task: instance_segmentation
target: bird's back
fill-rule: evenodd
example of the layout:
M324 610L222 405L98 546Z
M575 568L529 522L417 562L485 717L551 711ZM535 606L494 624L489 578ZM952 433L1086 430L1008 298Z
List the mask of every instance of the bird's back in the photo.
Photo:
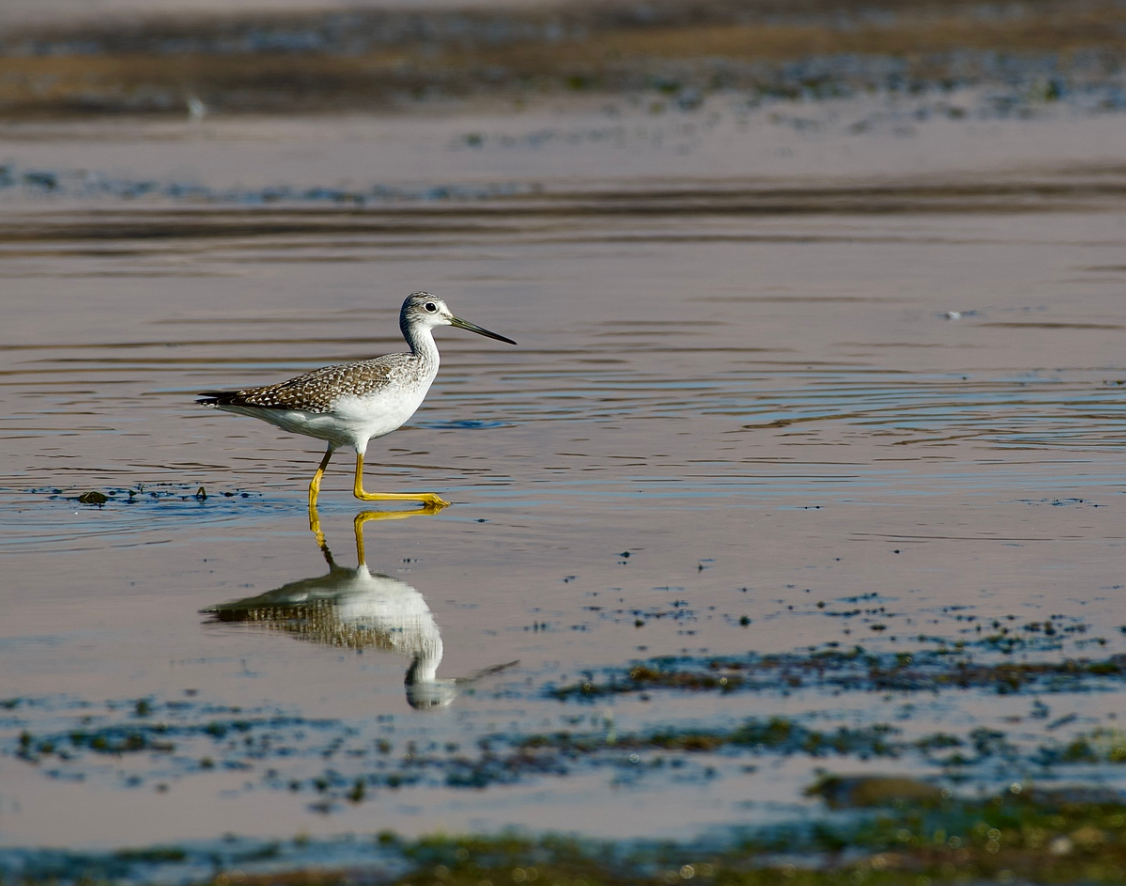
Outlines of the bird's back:
M232 391L211 391L201 393L198 403L211 407L257 407L267 409L287 409L315 413L331 412L335 403L344 398L368 399L379 395L389 388L402 389L418 387L426 375L410 354L392 354L373 359L325 366L276 384Z

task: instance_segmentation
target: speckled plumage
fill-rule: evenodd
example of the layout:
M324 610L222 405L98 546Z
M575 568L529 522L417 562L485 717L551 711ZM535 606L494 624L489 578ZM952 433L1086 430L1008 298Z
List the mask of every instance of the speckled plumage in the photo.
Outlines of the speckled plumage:
M346 396L365 398L388 386L405 386L420 375L420 367L410 354L395 354L369 360L325 366L280 383L230 392L207 392L199 402L203 405L216 407L241 406L290 409L314 413L329 413L340 398Z
M363 457L369 440L388 434L406 422L422 403L439 369L440 356L432 334L434 326L451 325L513 344L511 340L455 317L442 300L422 291L408 296L400 313L400 326L411 352L348 363L326 366L277 384L237 390L204 392L197 401L200 405L258 418L291 432L325 440L329 447L310 485L310 506L315 505L321 476L334 450L343 445L351 446L357 454L355 496L364 500L405 499L422 501L437 507L446 503L433 494L385 494L365 493L362 488Z

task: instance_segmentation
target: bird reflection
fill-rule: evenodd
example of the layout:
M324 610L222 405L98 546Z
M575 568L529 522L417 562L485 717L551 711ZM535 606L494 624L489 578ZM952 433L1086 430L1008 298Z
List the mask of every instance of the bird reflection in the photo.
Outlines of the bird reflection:
M210 623L247 623L327 645L352 649L380 649L408 656L412 659L405 675L406 699L413 708L427 710L446 707L455 699L460 688L519 663L513 662L492 666L463 678L439 679L436 674L444 652L440 631L421 593L405 581L368 570L365 558L363 526L371 521L408 518L438 513L438 506L404 511L365 511L355 516L354 527L358 565L353 569L337 564L326 542L315 507L309 509L310 526L329 568L327 574L290 583L260 595L224 603L201 611L211 616Z

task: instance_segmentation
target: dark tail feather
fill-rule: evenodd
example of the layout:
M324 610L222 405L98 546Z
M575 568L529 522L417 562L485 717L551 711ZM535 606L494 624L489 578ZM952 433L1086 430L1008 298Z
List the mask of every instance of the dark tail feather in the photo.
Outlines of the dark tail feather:
M241 399L238 392L228 391L210 391L208 392L200 392L199 397L195 402L200 405L211 407L227 405L237 405Z

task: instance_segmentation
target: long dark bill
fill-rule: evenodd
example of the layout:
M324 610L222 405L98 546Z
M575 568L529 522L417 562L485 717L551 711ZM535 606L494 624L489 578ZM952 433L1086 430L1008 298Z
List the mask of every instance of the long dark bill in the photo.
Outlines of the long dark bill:
M500 341L514 345L518 343L508 338L461 319L457 317L453 317L450 322L453 326L460 328Z

